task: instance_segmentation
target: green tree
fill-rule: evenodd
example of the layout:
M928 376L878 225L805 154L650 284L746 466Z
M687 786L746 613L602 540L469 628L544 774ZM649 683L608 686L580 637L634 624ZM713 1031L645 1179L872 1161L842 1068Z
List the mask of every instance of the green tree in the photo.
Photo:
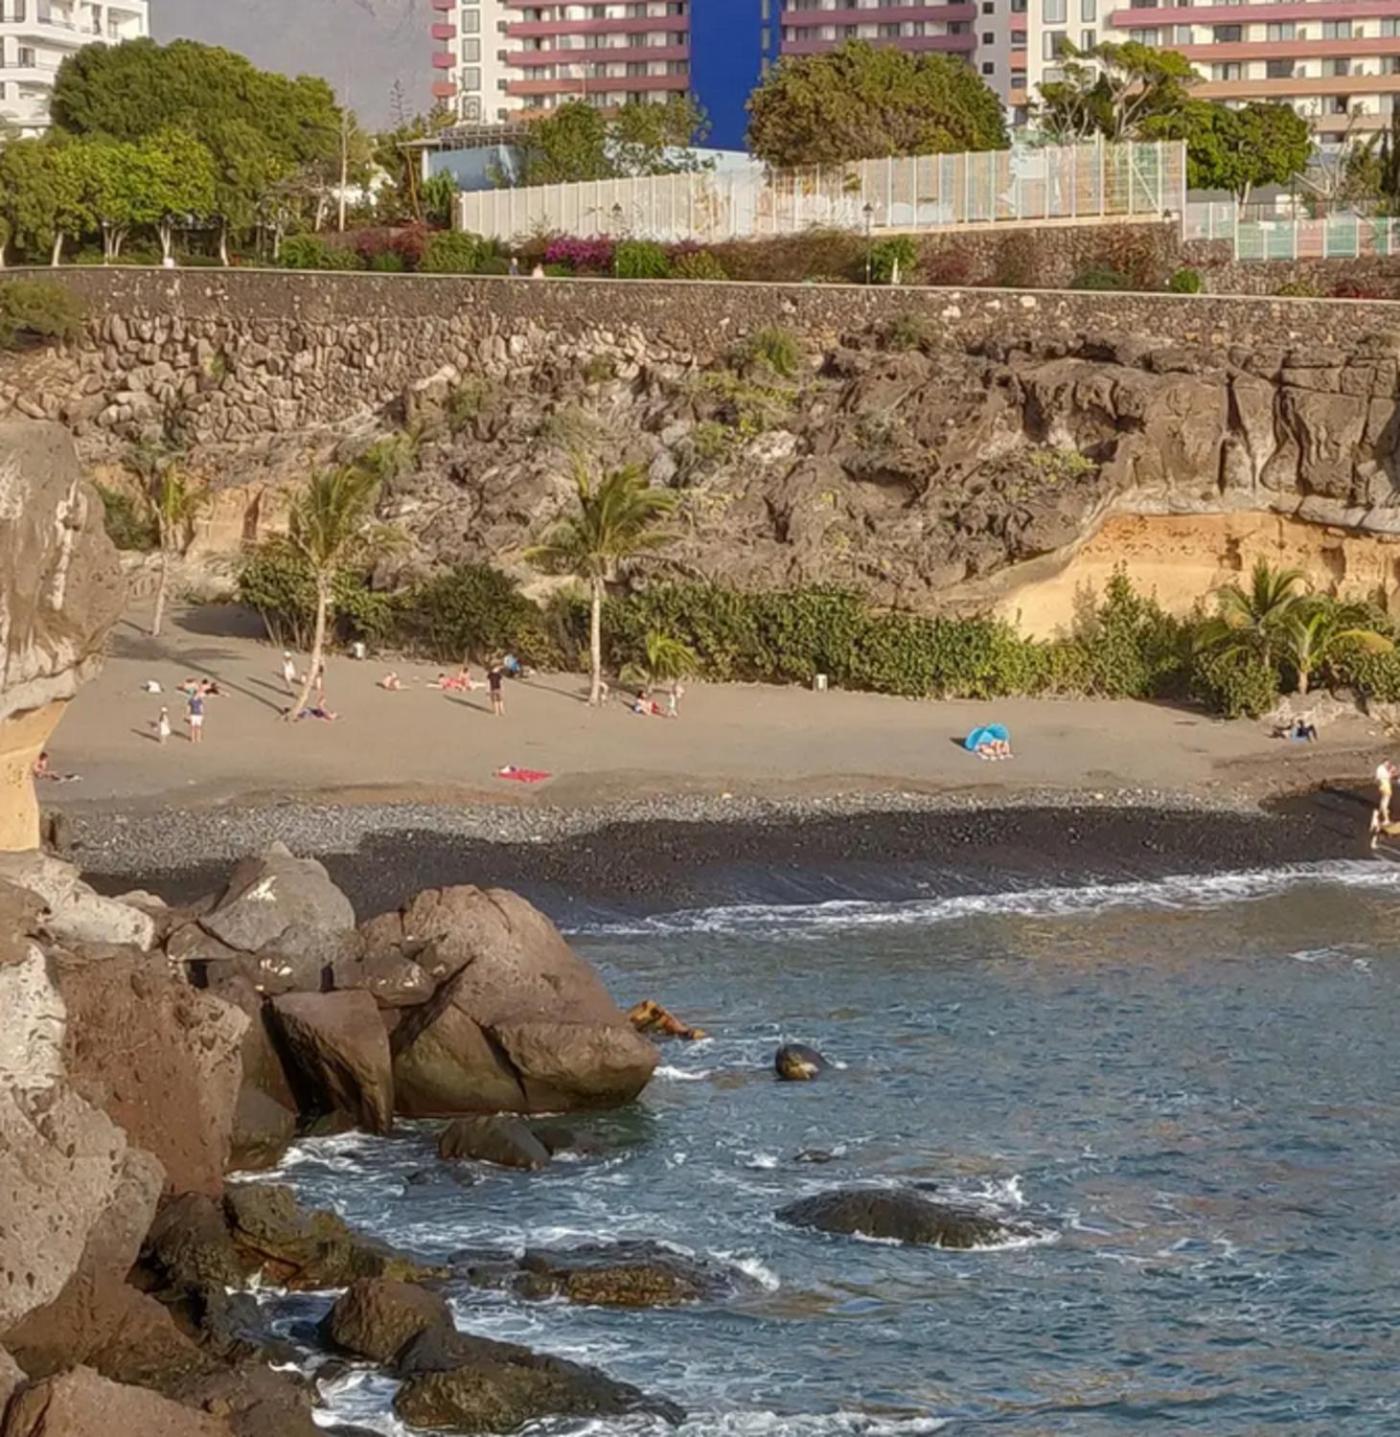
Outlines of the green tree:
M186 131L167 127L142 146L149 187L147 210L153 214L163 258L172 257L175 231L181 224L206 221L215 210L215 175L213 157L205 146Z
M7 245L12 244L25 256L45 255L56 265L59 261L65 236L69 232L73 215L81 200L74 166L63 159L62 147L51 140L21 139L10 142L0 149L0 220Z
M675 94L662 103L632 101L622 106L613 116L608 127L608 151L615 173L623 177L634 177L695 172L711 166L712 162L701 160L693 148L708 132L708 121L702 109L689 96Z
M1309 599L1294 605L1280 627L1280 645L1283 658L1292 666L1296 675L1298 694L1308 694L1312 675L1336 656L1345 647L1372 654L1392 653L1395 646L1391 639L1376 631L1364 611L1341 605L1327 599Z
M1123 43L1104 42L1085 51L1066 44L1060 63L1062 80L1042 83L1035 117L1040 128L1055 141L1074 142L1099 133L1113 143L1141 138L1142 126L1152 117L1181 112L1197 77L1190 61L1178 51L1153 47L1130 41Z
M373 543L371 527L379 480L361 468L348 466L314 473L293 504L289 516L288 543L311 572L315 588L315 620L309 664L302 687L286 717L294 720L307 706L311 690L323 665L327 623L331 613L337 573L355 563Z
M1272 664L1276 662L1283 650L1286 632L1308 599L1303 571L1295 568L1274 568L1262 557L1256 561L1247 587L1237 584L1225 585L1216 592L1217 616L1203 625L1198 637L1198 646L1250 653Z
M185 553L193 539L195 522L207 503L207 489L190 477L181 466L179 453L162 443L143 442L132 447L129 462L140 478L142 500L156 534L160 552L160 564L151 631L153 637L159 636L167 603L169 579L172 559Z
M427 114L407 116L400 85L396 85L393 101L397 116L394 128L374 135L370 149L370 164L390 176L390 183L381 187L375 200L381 220L388 222L405 219L423 220L419 151L404 147L412 142L434 136L454 123L454 115L445 106L439 106Z
M582 101L572 101L561 105L532 122L519 145L518 184L539 185L608 179L614 177L615 171L608 153L608 125L600 110Z
M424 183L422 190L423 207L427 218L432 223L445 228L452 226L454 205L459 191L455 178L450 173L440 172Z
M67 152L77 175L83 210L94 219L102 234L104 262L111 263L119 258L124 241L132 228L144 224L155 224L159 216L150 164L151 156L145 147L135 143L95 137L74 144Z
M1008 142L1000 101L969 65L957 58L928 53L912 53L853 40L826 54L785 58L772 68L750 97L748 140L752 153L777 168L880 157L1004 148Z
M1149 117L1141 127L1144 138L1185 140L1188 158L1188 186L1193 189L1229 190L1241 204L1247 203L1251 190L1258 185L1285 183L1306 169L1313 149L1308 124L1290 105L1252 102L1237 110L1214 102L1188 100L1177 109Z
M673 683L690 677L697 672L699 661L694 651L688 644L662 631L649 630L644 638L645 665L627 665L619 676L623 683L644 685L649 688L659 683Z
M621 563L664 546L672 536L658 525L675 508L676 494L650 488L639 470L629 467L608 472L595 484L581 463L576 469L576 512L559 521L543 543L526 551L527 560L546 572L571 575L586 582L589 588L591 677L589 703L596 706L602 699L602 607L607 583L614 578Z

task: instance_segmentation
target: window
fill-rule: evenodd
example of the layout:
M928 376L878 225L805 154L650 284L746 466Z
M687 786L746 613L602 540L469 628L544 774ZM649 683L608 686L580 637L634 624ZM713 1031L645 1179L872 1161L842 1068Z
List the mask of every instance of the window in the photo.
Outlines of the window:
M480 39L467 39L462 42L462 59L467 62L480 62Z
M1381 19L1380 24L1380 35L1383 37L1394 37L1400 33L1400 24L1395 17L1386 17Z
M1094 23L1097 19L1097 0L1081 0L1080 7L1080 17L1082 23Z
M1235 81L1242 78L1242 66L1238 63L1226 63L1212 65L1212 79L1218 81Z
M991 0L984 0L981 7L981 13L984 15L991 15L995 13L995 7Z
M1045 31L1042 36L1043 42L1042 58L1046 60L1054 60L1062 54L1066 38L1065 31Z
M1063 25L1067 18L1067 0L1043 0L1043 23L1047 26Z
M1292 79L1295 75L1295 62L1291 60L1270 60L1266 61L1266 79Z
M1026 82L1026 71L1011 71L1011 88L1017 88L1024 89Z
M994 32L984 32L982 35L982 43L988 45L995 43L995 37Z
M17 63L20 68L33 68L36 64L36 53L34 47L20 46L17 52Z
M1350 97L1336 96L1331 98L1331 112L1335 114L1344 116L1349 113L1350 105Z
M893 23L881 23L878 27L878 34L880 38L895 39L899 38L901 33L900 25L897 21Z
M467 67L462 70L462 85L464 90L471 91L479 91L481 87L481 71L479 67Z
M1026 13L1027 7L1027 0L1011 0L1011 12L1014 14L1022 14Z
M475 10L462 11L462 28L464 33L480 33L480 12Z
M981 67L981 73L985 76L992 76L995 72L995 65L992 63L983 63Z
M1347 39L1352 38L1353 30L1352 20L1336 20L1330 21L1324 20L1322 24L1322 39Z
M1092 29L1081 30L1079 46L1082 51L1089 51L1095 48L1096 40L1096 31Z
M1331 76L1344 77L1351 74L1351 60L1344 59L1332 59L1323 61L1323 76Z
M1172 31L1172 43L1179 45L1188 45L1194 42L1194 31L1191 25L1176 25Z
M760 20L767 23L771 18L771 0L760 0Z
M1213 27L1212 38L1215 43L1239 43L1243 38L1243 27L1239 25L1218 25Z
M1157 47L1160 43L1160 32L1155 29L1136 29L1128 31L1130 40L1147 47Z
M766 25L761 27L760 36L761 51L767 53L771 47L771 28Z
M1295 22L1285 22L1281 23L1269 23L1266 28L1266 39L1272 42L1291 41L1295 40L1297 35L1297 26Z

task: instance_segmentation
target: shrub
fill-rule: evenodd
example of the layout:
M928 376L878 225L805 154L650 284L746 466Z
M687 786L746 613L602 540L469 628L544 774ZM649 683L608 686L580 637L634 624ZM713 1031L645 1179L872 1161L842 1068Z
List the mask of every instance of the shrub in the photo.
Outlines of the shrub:
M565 278L573 277L575 272L569 265L556 263L552 263L542 266L546 277Z
M308 564L285 539L272 539L258 546L245 557L237 575L237 600L258 612L273 643L287 647L310 648L315 618L315 583ZM343 570L334 577L332 601L332 628L340 640L359 638L378 641L393 629L393 602L389 595L371 590L363 571Z
M1190 640L1185 625L1166 614L1154 600L1140 595L1120 567L1110 578L1101 604L1076 636L1082 648L1082 690L1109 697L1128 698L1165 697L1184 692Z
M150 552L157 548L159 543L157 527L147 508L135 497L127 492L97 483L95 487L103 504L105 530L114 545L120 550Z
M624 240L615 246L613 265L615 277L625 279L666 279L670 273L670 262L663 247L655 242L643 240Z
M373 272L384 273L402 273L407 271L407 264L402 255L392 250L384 250L372 255L368 262L368 269Z
M480 564L461 564L410 589L396 604L399 635L405 643L441 662L455 662L470 657L483 660L510 650L536 666L547 666L558 657L551 642L546 637L541 609L519 593L516 583L498 571Z
M1299 278L1282 283L1274 290L1274 294L1278 297L1314 299L1321 297L1321 292L1312 282L1306 279Z
M1191 696L1208 708L1227 718L1260 717L1274 705L1280 691L1278 671L1259 655L1239 649L1206 649L1196 651L1192 656L1189 671L1189 689Z
M1034 234L1027 232L1015 232L1004 237L998 247L993 268L995 286L1004 288L1029 289L1043 287L1046 268L1046 259L1041 242Z
M543 260L547 270L551 266L562 266L574 273L610 273L613 267L615 245L611 237L585 238L562 236L551 239L544 252Z
M1366 286L1351 282L1344 282L1334 286L1329 293L1329 297L1335 299L1380 300L1389 300L1394 298L1393 291L1380 286Z
M477 272L483 257L482 242L479 236L459 231L442 231L429 235L419 265L420 272L443 274L468 274Z
M913 276L918 258L918 250L915 242L910 236L900 235L882 239L870 247L870 276L873 283L888 284L894 283L897 275L900 282L908 283Z
M934 336L933 328L925 316L912 311L906 311L891 319L883 329L882 339L886 348L897 351L905 351L919 349L930 343Z
M385 436L373 442L360 456L357 462L358 466L374 474L381 484L391 484L413 472L417 465L422 436L415 428Z
M1190 267L1181 267L1176 270L1169 279L1167 287L1170 292L1178 294L1197 294L1201 292L1203 287L1202 278L1198 270Z
M1107 265L1095 262L1085 266L1077 272L1071 281L1070 288L1074 290L1116 292L1129 291L1136 287L1129 278L1118 270Z
M751 281L791 281L829 277L841 282L863 279L866 249L864 237L855 231L813 228L796 234L759 240L734 241L710 245L709 249L733 279Z
M585 381L590 384L604 383L614 378L617 371L616 360L609 354L594 354L589 356L582 366L582 375Z
M674 255L671 262L671 275L673 279L700 281L726 281L729 276L722 262L708 250L691 250Z
M1108 226L1099 231L1092 259L1092 265L1116 272L1125 279L1122 288L1146 292L1160 288L1165 277L1163 261L1153 234L1140 226Z
M738 346L734 355L737 362L746 366L761 366L784 378L794 377L803 365L804 355L800 340L788 329L770 327L757 331Z
M284 268L298 270L338 271L360 269L361 259L354 251L330 245L320 236L313 233L289 236L282 242L278 263Z
M75 337L81 329L85 311L83 302L62 285L40 280L10 280L0 284L0 348L14 349L50 340L67 340Z
M454 434L461 433L489 410L497 398L496 386L489 380L478 378L468 378L459 383L448 395L444 409L444 415L449 431Z
M931 286L961 288L971 284L974 268L972 258L964 251L946 248L937 250L925 257L921 266L925 283Z
M421 270L424 255L431 233L424 224L415 223L393 232L390 248L402 257L407 268L411 270Z

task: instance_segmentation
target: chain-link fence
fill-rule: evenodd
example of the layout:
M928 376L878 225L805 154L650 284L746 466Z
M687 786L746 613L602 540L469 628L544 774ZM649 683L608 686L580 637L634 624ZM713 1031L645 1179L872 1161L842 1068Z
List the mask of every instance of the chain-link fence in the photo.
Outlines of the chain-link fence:
M506 241L547 233L705 242L794 234L813 227L902 232L916 232L994 224L1094 221L1183 214L1185 203L1185 146L1178 142L1085 145L893 158L773 173L757 163L733 170L462 193L457 220L461 229Z

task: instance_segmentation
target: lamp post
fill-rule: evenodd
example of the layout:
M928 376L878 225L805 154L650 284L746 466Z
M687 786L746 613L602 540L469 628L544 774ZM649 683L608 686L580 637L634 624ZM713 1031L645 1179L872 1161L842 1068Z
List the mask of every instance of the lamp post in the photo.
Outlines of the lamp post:
M863 206L863 213L865 220L866 251L865 262L865 281L868 286L871 282L872 276L872 234L874 207L872 203L868 202Z

